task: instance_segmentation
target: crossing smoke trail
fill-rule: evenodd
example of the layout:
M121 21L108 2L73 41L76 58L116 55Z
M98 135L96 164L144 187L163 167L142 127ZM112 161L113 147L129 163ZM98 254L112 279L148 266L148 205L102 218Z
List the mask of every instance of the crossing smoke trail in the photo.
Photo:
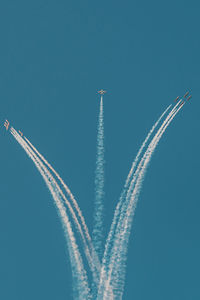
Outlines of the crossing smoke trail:
M164 111L156 122L152 127L139 150L134 161L133 162L132 166L126 180L123 190L116 208L114 213L114 217L112 222L110 231L109 232L108 237L106 241L105 249L103 259L101 272L102 276L105 272L105 266L108 265L108 260L109 262L111 252L111 248L112 246L117 223L119 218L122 205L127 193L127 189L136 166L141 155L146 145L154 131L160 122L171 107L173 105L169 105L165 111Z
M85 249L85 254L87 258L90 267L93 274L94 280L97 286L98 282L100 269L101 267L100 262L98 257L94 249L92 242L85 220L79 207L78 204L69 188L65 183L58 173L56 171L51 165L29 140L25 137L24 138L33 150L41 159L55 175L60 182L64 188L72 203L76 212L80 220L81 224L79 224L79 222L76 217L76 215L68 201L63 193L62 192L62 196L65 201L65 203L69 208L71 212L77 226L80 234L82 238Z
M126 217L121 226L121 235L120 240L119 238L121 244L120 249L117 250L121 253L121 256L116 253L116 249L115 252L117 257L117 261L116 265L114 265L113 275L111 280L115 282L117 289L119 292L119 299L121 299L123 292L125 277L125 271L127 255L128 243L129 238L130 234L132 221L134 216L134 211L135 211L139 195L146 171L152 155L156 147L165 131L175 116L178 112L177 110L171 118L167 123L165 127L162 131L160 135L156 138L154 143L147 154L146 160L145 160L141 170L139 174L138 173L138 178L135 185L134 191L133 191L131 196L130 196L132 203L130 201L130 203L127 209L127 213Z
M58 187L54 178L41 161L34 153L28 145L15 130L14 128L11 128L10 132L32 160L43 178L55 202L57 210L62 222L68 247L72 269L72 273L74 281L74 295L75 299L90 299L90 293L88 285L88 281L86 273L84 268L83 263L76 241L72 228L71 224L68 217L59 192Z
M102 246L103 234L103 208L104 186L104 130L103 109L103 96L101 96L100 104L100 108L98 124L97 143L97 155L96 162L95 183L95 192L94 213L94 217L93 234L92 236L94 247L99 257L101 257L103 244Z
M10 131L13 136L33 162L44 180L53 198L64 229L71 265L73 280L74 298L78 300L118 300L122 299L124 288L128 243L132 224L139 195L147 168L150 162L152 156L161 138L172 121L181 109L185 102L179 101L169 113L172 104L166 109L153 126L142 144L133 162L125 183L123 190L116 208L110 230L106 242L102 263L100 261L103 249L103 208L104 186L104 133L103 110L103 96L101 96L100 107L98 122L97 145L97 156L95 176L95 193L94 216L94 225L91 239L84 217L72 193L60 176L46 159L39 152L26 137L22 138L12 126ZM83 259L74 233L78 233L83 246L84 254L93 276L92 280L91 291ZM161 121L168 112L168 114L157 130L157 127ZM77 232L75 232L71 229L74 224Z
M34 153L36 158L40 157L41 159L56 176L63 186L66 191L68 195L71 199L75 209L80 218L82 222L83 227L85 230L85 232L83 232L75 213L69 202L66 198L59 186L54 179L53 179L57 189L61 196L61 199L64 200L72 216L73 220L82 239L84 245L84 249L87 260L93 275L93 288L97 289L97 286L99 282L99 278L100 270L101 266L97 255L92 244L92 242L85 222L80 209L73 195L70 190L59 175L46 159L39 152L33 145L25 136L22 140L24 142L26 141L30 147L28 148L33 150L32 154L33 153ZM111 296L113 295L112 291L110 287L108 287ZM89 245L87 245L86 240L88 241Z
M179 102L171 112L170 112L151 142L142 158L134 175L128 191L126 201L124 205L126 209L122 209L126 212L121 212L120 220L118 224L118 230L115 236L115 242L113 248L111 261L109 265L109 273L107 278L104 282L105 286L104 285L103 295L98 299L109 299L109 293L107 290L107 284L112 282L114 294L114 299L121 299L123 294L123 290L125 274L125 267L127 250L128 242L130 234L131 226L139 194L146 170L151 158L153 153L161 138L167 128L176 115L182 107L177 108L180 102ZM134 184L135 184L135 188L133 189Z
M127 248L129 233L130 235L131 223L133 222L130 222L129 232L124 231L124 223L121 221L121 231L124 232L124 235L121 234L121 238L119 232L115 239L116 244L114 248L114 254L112 257L116 264L110 263L111 269L109 275L110 279L108 281L110 280L115 283L116 288L122 292L117 296L115 295L117 299L121 299L121 297L123 293L123 289L125 273L125 265ZM140 167L143 161L146 157L146 153L150 155L148 163L150 163L149 162L154 150L162 135L171 121L172 121L178 111L176 112L174 108L163 123L151 144L155 146L150 154L148 152L149 148L147 151L144 155L144 159L142 159L138 168L140 171ZM126 212L125 216L126 218L128 213L134 212L136 205L132 208L130 208L130 204ZM126 245L122 244L122 236L126 241ZM146 168L143 168L143 177L146 170ZM136 175L134 173L134 176L133 183L135 180ZM137 189L137 197L138 199L139 192ZM121 214L121 218L122 220L123 215L123 211ZM111 274L113 271L114 275L112 275L112 280L111 278ZM141 189L142 180L140 183L140 187ZM159 136L159 138L157 141L157 136ZM156 144L155 142L154 144L154 140L156 140ZM116 271L118 268L118 274ZM121 278L121 283L119 279L119 278ZM129 199L128 197L127 195L127 199ZM121 241L121 245L120 247L120 243ZM174 111L175 113L173 116ZM106 296L105 299L107 299ZM121 289L120 287L121 284Z

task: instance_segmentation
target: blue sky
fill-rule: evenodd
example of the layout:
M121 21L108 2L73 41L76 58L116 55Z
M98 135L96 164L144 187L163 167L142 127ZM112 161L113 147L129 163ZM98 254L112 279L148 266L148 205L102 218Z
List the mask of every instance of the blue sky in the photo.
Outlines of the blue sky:
M127 276L124 299L184 300L200 298L199 275L200 264L199 213L199 149L200 77L199 68L200 58L199 12L200 6L198 1L74 1L20 1L2 0L0 6L0 93L1 103L0 116L2 124L7 117L15 128L21 129L56 168L76 196L90 229L92 228L92 204L94 196L94 177L96 146L96 134L99 100L96 91L102 87L108 91L105 98L106 186L106 214L105 231L109 228L115 206L132 161L142 141L153 123L161 113L178 95L182 95L188 90L192 92L192 101L187 104L167 131L155 153L145 179L135 218L129 247ZM6 300L44 299L55 300L72 299L70 267L63 232L50 195L32 163L9 134L1 127L0 185L1 189L0 214L0 283L0 298Z

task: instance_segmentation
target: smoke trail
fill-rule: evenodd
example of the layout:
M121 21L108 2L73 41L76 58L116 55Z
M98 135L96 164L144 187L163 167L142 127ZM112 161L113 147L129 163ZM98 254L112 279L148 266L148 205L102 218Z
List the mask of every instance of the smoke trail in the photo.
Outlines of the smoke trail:
M121 278L121 292L124 284L125 270L126 253L127 249L128 239L130 232L130 230L129 231L124 233L124 235L121 234L121 238L120 237L120 235L118 235L118 242L116 239L116 243L118 243L118 248L116 244L116 246L118 250L118 252L115 251L115 255L116 255L115 259L115 263L113 266L114 270L113 273L116 273L117 268L118 270L118 274L116 274L112 275L119 278L117 279ZM145 160L146 155L150 155L149 162L154 150L162 135L166 129L169 124L175 116L171 115L172 114L173 114L173 110L167 118L161 127L159 131L152 142L151 145L155 145L151 153L148 153L148 150L149 150L151 146L149 146L149 148L146 153L145 152L144 158ZM134 210L136 205L135 204L134 209L130 208L130 204L126 210L126 214L128 214ZM120 239L126 239L125 240L127 241L126 248L124 245ZM116 282L116 286L120 291L120 282L118 282L118 285ZM124 226L122 225L125 223L121 223L121 231L124 232L123 230ZM144 162L142 161L139 166L137 171L140 170L140 166ZM117 257L118 255L118 261L121 261L121 264L116 262ZM136 174L134 174L135 179L133 179L133 183L134 182L136 178ZM121 242L121 250L119 249L119 245ZM139 195L139 191L138 190L137 198L137 200ZM157 142L157 136L159 136L159 140ZM143 170L145 174L146 168ZM141 183L140 181L140 189L141 187L142 181ZM127 202L129 198L127 194L127 196ZM129 229L131 229L131 221L130 223L130 227ZM119 257L118 253L122 254ZM171 119L167 119L171 116ZM127 215L125 215L125 216L127 220ZM123 214L122 212L122 216L123 218ZM118 280L114 280L115 282ZM131 188L130 186L129 191ZM119 274L120 271L120 276ZM122 296L122 291L121 294Z
M123 292L124 281L125 275L125 267L127 250L128 242L130 234L131 226L139 194L142 184L146 170L151 158L153 153L161 138L167 128L176 115L182 107L177 108L179 109L174 108L169 114L166 119L161 126L157 133L148 147L140 163L132 181L128 191L126 203L124 204L125 208L125 218L123 212L120 217L118 233L115 237L115 245L113 246L112 257L109 268L110 268L108 278L106 281L106 286L111 281L112 281L115 299L121 299ZM109 292L106 292L107 288L105 285L104 295L103 299L109 299ZM132 192L135 181L137 177L137 179L134 190ZM131 190L132 194L130 196Z
M93 233L92 235L94 247L99 256L100 257L101 257L102 251L103 229L103 208L104 186L104 131L103 110L103 96L101 96L100 107L99 118L98 123L97 144L97 158L96 162L95 181L95 192L94 213L94 218Z
M94 279L97 285L101 266L99 260L99 259L94 249L92 242L85 220L79 207L78 204L69 188L60 176L47 160L44 157L33 145L25 136L24 138L33 150L42 160L56 176L64 188L67 193L67 194L71 200L75 210L76 211L81 223L81 226L79 223L74 214L74 212L65 196L61 191L62 195L62 196L65 201L66 205L69 207L74 219L76 220L76 224L78 227L79 232L82 238L85 249L85 253L92 272L93 274Z
M43 161L55 175L61 183L62 184L64 188L71 200L73 204L82 223L83 229L84 227L85 234L88 240L88 242L91 242L91 238L89 234L89 232L87 226L85 222L85 220L79 207L78 204L69 188L65 183L58 173L56 171L51 165L44 157L28 139L29 138L24 137L24 138L31 147L35 152Z
M131 178L137 164L142 152L154 131L164 116L170 108L173 105L169 105L167 108L161 115L152 127L142 144L142 145L139 150L134 161L133 162L132 166L128 175L125 183L124 188L120 197L120 199L115 210L114 216L108 236L105 247L104 255L103 257L101 274L100 285L102 284L103 278L105 274L105 269L108 264L109 259L110 257L113 240L115 233L115 228L119 218L122 205L127 193L127 189Z
M67 186L59 175L46 159L45 159L33 145L25 136L24 138L33 150L33 152L37 160L37 155L40 157L49 168L56 176L59 180L67 192L69 197L70 197L79 216L82 223L83 227L86 231L83 233L81 225L80 225L75 213L69 202L66 198L56 181L53 179L55 184L58 191L61 196L61 200L64 200L72 216L74 222L77 228L79 233L81 236L84 247L84 251L93 276L93 288L97 289L97 286L99 282L99 278L100 270L101 266L99 260L92 244L92 243L88 230L81 212L75 199L71 192ZM113 294L110 286L108 287L110 295L112 295ZM86 240L87 240L89 245L87 245ZM23 139L21 140L25 142Z
M141 171L140 172L137 179L133 193L131 197L133 203L130 203L127 209L127 213L126 217L121 226L121 237L119 238L121 246L117 248L119 252L117 253L115 248L116 257L117 255L117 260L113 266L113 273L111 281L114 281L117 289L118 290L119 300L123 294L123 291L125 279L125 270L127 255L128 246L128 242L130 234L132 222L138 199L141 188L148 165L151 159L151 157L156 147L165 131L170 123L178 112L175 112L175 113L170 120L169 120L159 136L155 140L154 145L153 143L150 149L149 147L149 153L147 153L147 156Z
M77 246L73 231L72 232L71 224L68 217L60 195L57 188L56 182L50 173L41 161L34 153L28 145L14 129L15 128L11 128L11 133L32 160L43 178L54 199L58 213L61 219L65 233L65 235L67 242L70 258L72 269L73 278L75 283L74 287L76 287L75 291L75 295L74 295L76 299L90 299L90 294L88 284L87 276L85 271L80 253Z
M36 166L44 180L52 195L63 224L67 241L72 268L72 272L75 283L75 299L84 300L91 298L90 291L88 285L88 279L72 228L64 203L66 204L72 216L74 222L82 239L85 253L94 276L94 280L99 284L99 273L101 266L98 258L94 249L101 255L103 234L103 207L104 185L104 138L103 115L103 95L101 98L98 129L97 144L97 157L95 177L95 192L96 192L94 217L93 240L96 246L93 247L89 232L81 211L72 193L59 175L47 161L29 141L26 137L25 140L11 127L11 133L32 160ZM117 206L107 241L104 254L103 265L101 272L99 289L97 299L102 300L121 299L123 292L127 247L130 234L131 226L145 172L155 149L165 131L181 107L176 108L181 101L170 112L150 143L140 162L138 163L142 153L152 134L160 121L172 105L167 108L152 128L143 143L133 163L129 173L119 202ZM46 166L53 172L64 188L72 203L73 207L65 196L54 178ZM113 293L112 286L114 289L114 296ZM44 165L41 160L47 165Z
M126 187L128 186L132 175L134 171L141 154L150 138L154 131L169 109L171 108L172 104L167 107L167 108L163 113L152 127L139 150L133 163L131 169L129 173L126 181L125 186Z
M114 249L111 254L110 257L111 257L110 262L109 264L107 262L107 269L109 265L109 271L107 277L107 281L106 278L106 268L103 264L102 269L102 271L100 283L99 292L99 298L97 299L101 299L103 297L102 295L104 294L104 298L102 299L109 299L109 293L105 290L108 289L104 286L110 282L111 278L112 271L115 266L117 268L119 265L120 264L116 262L117 256L120 257L124 256L121 254L123 254L119 247L120 245L120 234L119 236L120 225L122 221L121 220L124 215L123 211L125 210L123 208L120 216L120 220L118 223L117 233L115 235L115 242L113 248ZM169 114L161 126L162 128L163 126L173 113L175 110L176 106ZM123 268L120 268L120 276L117 277L119 278L123 278ZM131 181L135 181L135 175L134 173L134 179ZM115 281L117 280L112 280L112 285ZM114 286L114 290L116 286L116 284L115 283ZM118 284L120 284L119 281L118 279ZM140 166L137 167L140 169ZM122 257L121 260L123 260ZM124 205L126 208L125 204ZM123 284L123 279L122 282Z

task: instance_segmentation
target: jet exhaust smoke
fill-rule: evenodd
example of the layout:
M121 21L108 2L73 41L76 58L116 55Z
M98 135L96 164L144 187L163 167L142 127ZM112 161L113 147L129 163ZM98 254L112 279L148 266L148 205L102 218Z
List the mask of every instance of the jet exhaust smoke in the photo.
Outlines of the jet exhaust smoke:
M88 281L86 272L84 268L83 263L80 252L79 252L75 237L73 232L72 227L67 214L60 195L58 191L58 187L54 178L53 177L41 161L34 153L28 145L15 130L14 128L11 128L10 132L25 151L27 155L31 158L44 180L55 202L55 204L63 226L68 247L74 283L74 295L75 299L91 299L90 292L88 285Z
M92 238L91 237L82 212L74 196L66 184L57 172L45 158L27 138L20 134L12 127L9 129L12 135L33 162L42 177L52 196L63 227L68 248L72 271L74 299L81 300L120 300L123 296L125 280L125 271L127 258L128 244L136 207L146 172L154 152L166 130L175 117L183 107L185 103L182 99L176 98L176 105L171 109L172 105L169 105L154 124L144 140L133 162L120 197L115 210L109 233L103 250L103 224L104 204L103 206L105 180L104 169L105 162L104 157L104 140L103 95L107 92L101 89L98 93L101 95L97 135L97 154L96 159L95 182L94 220ZM8 130L10 124L7 120L5 128ZM92 276L90 277L88 271L90 270ZM75 238L77 233L80 239ZM82 248L78 247L81 241Z
M103 108L103 95L101 95L100 106L99 118L98 122L97 143L96 169L95 174L95 191L94 212L94 217L93 232L92 236L94 247L100 258L102 253L103 227L103 212L104 206L103 208L104 188L104 129Z
M127 257L127 250L130 233L132 222L138 199L139 194L143 181L146 170L156 147L165 131L171 122L182 107L177 108L178 103L175 108L170 112L158 130L154 137L150 143L139 164L138 167L133 176L132 182L130 183L125 202L123 205L114 238L114 241L111 253L109 262L107 266L108 271L105 275L105 271L103 280L101 274L99 289L99 299L109 299L109 292L107 288L112 281L112 285L115 299L121 299L123 293L123 289L125 277L125 265ZM103 271L103 264L102 269Z

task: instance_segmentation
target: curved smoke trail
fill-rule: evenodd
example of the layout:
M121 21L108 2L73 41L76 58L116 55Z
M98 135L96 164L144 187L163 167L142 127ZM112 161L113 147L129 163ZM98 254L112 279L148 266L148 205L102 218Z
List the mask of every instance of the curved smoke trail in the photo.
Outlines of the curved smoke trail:
M88 281L85 269L84 268L83 263L76 241L72 228L71 224L67 215L66 210L63 204L62 199L58 190L58 187L54 178L41 161L35 154L29 146L23 139L15 130L14 128L11 128L11 133L27 154L32 160L43 178L55 202L57 210L62 222L65 233L65 235L67 242L72 270L73 277L75 285L74 286L74 293L75 299L90 299L90 291L88 285Z
M136 180L134 189L131 195L126 195L130 202L127 208L125 218L120 226L122 231L118 237L119 238L117 242L118 246L116 244L114 249L116 259L113 265L113 269L110 275L111 279L110 280L114 284L113 289L115 291L116 299L121 299L123 292L124 285L125 279L125 271L127 256L128 244L134 213L136 208L139 195L144 178L145 174L153 153L161 138L167 128L178 112L180 108L176 111L175 111L164 127L152 143L146 153L142 165L141 169ZM109 285L109 280L108 282Z
M130 205L126 208L128 204L127 203L130 196L130 187L127 194L127 199L123 206L126 207L122 209L115 236L114 244L112 250L111 259L108 267L109 271L107 275L104 272L104 276L102 279L102 284L99 290L99 299L109 299L109 293L106 286L112 282L115 299L121 299L123 293L124 277L125 277L124 272L128 240L130 233L131 225L134 212L136 206L135 202L134 210ZM176 112L176 106L168 115L155 136L150 144L141 160L132 180L131 185L132 186L136 179L138 173L140 169L141 171L138 176L140 178L142 175L142 179L137 184L137 199L139 194L142 183L146 169L150 161L152 155L158 143L164 132L170 123L181 108L181 106ZM127 220L129 213L132 213L132 217L127 227L129 230L124 231L124 223L123 219ZM145 166L141 169L141 165L145 159ZM147 164L146 162L145 158L147 159ZM150 148L151 150L149 154Z
M121 222L119 222L119 225L121 232L118 229L118 234L115 239L116 243L114 250L114 251L115 261L116 262L111 264L109 279L107 283L109 284L109 280L115 283L115 287L118 293L116 291L116 299L121 299L123 292L124 281L125 275L125 268L127 249L128 242L130 234L131 226L139 194L142 184L146 170L155 149L165 131L178 112L181 108L177 108L179 109L174 108L163 123L147 149L141 161L135 174L129 189L127 197L127 202L131 198L129 205L126 209L124 221L123 218L123 212L122 215ZM134 190L133 188L136 178L137 179ZM111 277L112 272L113 272L113 276ZM132 189L132 194L130 195ZM126 207L126 202L124 206Z
M172 105L169 105L167 108L161 115L152 127L142 144L137 154L135 159L132 164L132 166L126 180L123 190L116 208L114 213L114 217L112 221L111 228L109 232L105 247L104 256L103 256L101 273L100 284L100 286L106 273L106 267L110 258L113 241L115 233L116 227L120 214L123 203L126 196L130 180L133 174L139 159L147 143L158 125Z
M95 177L94 225L91 239L85 220L79 207L72 193L60 176L50 164L31 143L27 138L22 138L12 126L10 132L32 160L45 182L53 198L64 229L66 239L69 252L74 283L74 297L78 300L87 300L91 299L104 300L118 300L122 299L124 288L128 243L132 224L139 195L147 168L154 152L165 131L185 103L179 101L169 113L155 134L153 138L151 138L155 130L160 122L171 107L171 105L166 109L153 126L141 146L132 165L116 208L108 237L106 242L104 254L101 267L100 259L103 249L103 209L104 187L104 132L103 109L103 96L101 96L98 124L97 143L97 155ZM83 243L83 249L93 276L92 291L90 291L88 277L85 269L84 264L72 227L71 221L68 215L68 210ZM57 182L57 178L62 186L63 190ZM52 173L57 177L56 181Z
M96 161L95 182L95 192L94 213L94 219L93 232L92 236L94 247L100 259L102 253L103 227L103 212L104 206L103 208L104 188L104 130L103 109L103 96L101 96L100 104L100 108L98 124L97 143L97 154Z
M47 160L44 157L29 140L25 137L24 138L33 150L41 159L55 175L62 185L67 193L67 194L71 200L75 210L80 220L81 224L80 225L78 221L74 212L64 194L61 192L66 205L68 206L71 213L75 221L75 223L77 227L82 238L83 243L85 248L85 254L87 258L90 267L93 274L94 280L97 284L98 282L100 270L101 267L99 259L96 252L95 252L89 232L84 218L76 200L69 188L60 176Z

